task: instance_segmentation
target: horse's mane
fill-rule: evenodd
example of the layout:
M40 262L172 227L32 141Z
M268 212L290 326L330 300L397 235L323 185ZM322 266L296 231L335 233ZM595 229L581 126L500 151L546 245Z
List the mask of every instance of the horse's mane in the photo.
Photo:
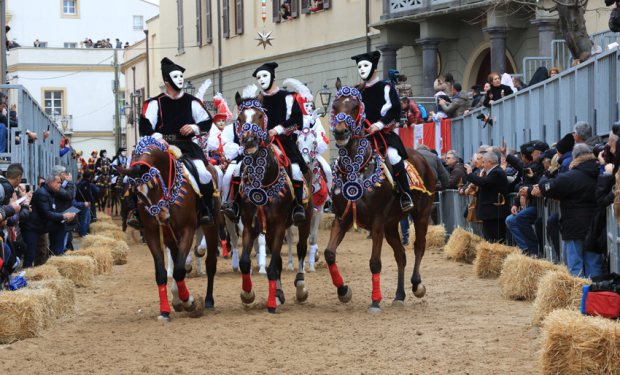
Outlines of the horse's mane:
M257 86L252 84L245 87L242 92L241 97L243 100L250 99L255 99L258 97L258 93L259 91Z

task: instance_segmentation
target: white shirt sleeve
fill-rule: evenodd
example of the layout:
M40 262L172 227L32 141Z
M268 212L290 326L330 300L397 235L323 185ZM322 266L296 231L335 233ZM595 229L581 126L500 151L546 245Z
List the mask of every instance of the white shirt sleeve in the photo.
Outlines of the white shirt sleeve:
M208 137L206 149L209 151L217 150L219 149L220 141L220 137L219 137L221 134L219 130L214 125L211 130Z
M193 100L192 103L192 116L196 124L210 119L210 117L208 113L202 105L195 100Z
M148 104L146 110L144 114L144 117L149 120L153 129L154 130L155 130L158 120L158 115L159 109L157 100L151 100Z
M229 143L234 143L234 125L232 124L228 124L230 125L225 126L222 132L222 143L225 145Z
M315 124L313 129L316 135L317 139L317 150L318 154L321 154L327 151L328 147L329 147L325 140L326 136L325 131L320 120L321 119L316 119Z

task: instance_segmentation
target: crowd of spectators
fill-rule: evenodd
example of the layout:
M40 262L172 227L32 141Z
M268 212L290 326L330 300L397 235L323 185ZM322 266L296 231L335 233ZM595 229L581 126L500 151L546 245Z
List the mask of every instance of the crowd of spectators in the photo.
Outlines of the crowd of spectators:
M74 231L81 237L88 235L91 209L99 190L92 180L92 175L87 171L83 173L77 185L73 182L73 176L61 165L54 166L47 177L39 177L36 184L30 185L23 180L24 170L21 164L16 163L8 166L4 175L0 175L0 290L9 280L9 276L21 267L26 268L45 263L50 256L61 256L74 249L73 242Z

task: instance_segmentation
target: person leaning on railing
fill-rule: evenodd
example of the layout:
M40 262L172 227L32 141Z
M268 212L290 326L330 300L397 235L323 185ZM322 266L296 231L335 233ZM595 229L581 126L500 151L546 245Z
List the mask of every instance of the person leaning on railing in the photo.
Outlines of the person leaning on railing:
M513 94L513 90L508 86L501 84L501 78L499 74L493 71L488 77L488 82L491 86L487 92L483 103L485 107L490 108L492 104L496 101L506 96Z

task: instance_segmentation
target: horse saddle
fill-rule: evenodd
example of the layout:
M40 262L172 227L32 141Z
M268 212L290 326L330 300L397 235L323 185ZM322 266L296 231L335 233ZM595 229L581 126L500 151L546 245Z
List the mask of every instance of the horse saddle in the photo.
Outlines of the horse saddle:
M198 172L194 164L190 158L184 155L182 155L178 160L182 163L186 170L188 174L188 182L192 187L195 192L198 196L201 196L200 188L197 181L200 181Z
M415 190L431 195L433 194L425 187L423 180L415 167L409 160L405 160L405 168L407 175L409 183L409 187L412 191ZM391 174L392 173L391 168L387 169L387 164L383 163L384 171L388 180L394 186L393 178Z

